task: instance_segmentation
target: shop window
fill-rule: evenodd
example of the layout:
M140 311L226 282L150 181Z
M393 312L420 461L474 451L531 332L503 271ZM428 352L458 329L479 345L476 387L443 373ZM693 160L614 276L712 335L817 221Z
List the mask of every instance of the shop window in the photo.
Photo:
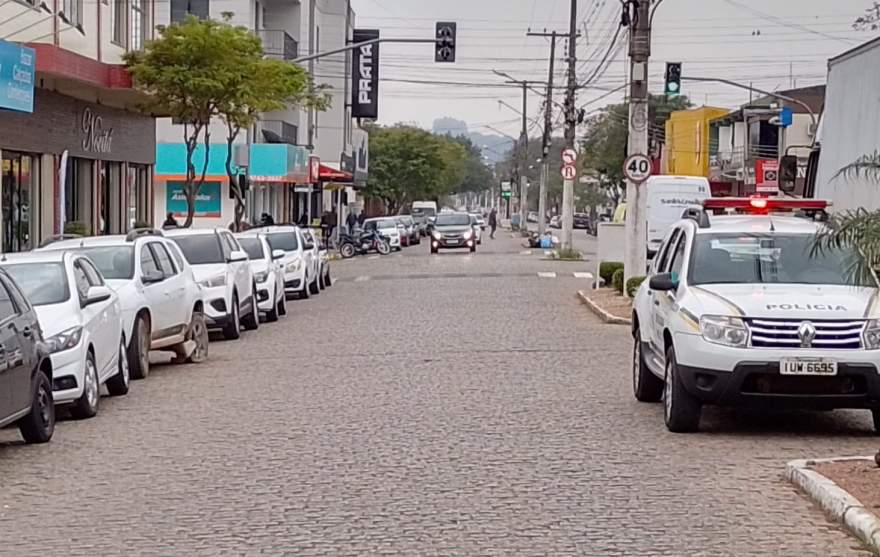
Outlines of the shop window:
M130 0L130 30L131 32L129 46L129 50L141 50L147 38L147 34L150 30L149 19L149 12L146 0Z
M113 162L100 162L100 177L98 195L98 221L96 230L97 234L110 234L122 232L121 210L123 206L122 189L121 163Z
M3 151L2 164L2 252L13 252L26 251L33 248L40 227L39 194L39 160L36 156L8 151Z
M83 13L83 0L63 0L62 5L62 13L60 14L66 22L82 31Z
M111 0L112 14L111 20L113 25L112 32L112 41L121 46L126 47L127 14L127 0Z
M94 166L92 160L69 157L68 162L64 190L65 223L78 222L85 225L88 233L92 233L92 216L91 212L92 206L93 170Z
M148 181L148 167L145 165L129 164L127 185L128 187L128 198L126 212L128 230L144 225L149 226L151 221L149 186Z
M198 18L203 20L208 19L209 13L209 0L170 0L171 12L171 23L183 23L186 19L187 15L193 15Z

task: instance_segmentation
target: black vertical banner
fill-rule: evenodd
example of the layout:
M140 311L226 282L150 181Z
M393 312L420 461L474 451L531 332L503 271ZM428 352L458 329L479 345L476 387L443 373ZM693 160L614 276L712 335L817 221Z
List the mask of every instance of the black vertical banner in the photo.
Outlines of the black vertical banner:
M353 49L352 64L352 117L374 119L378 118L379 68L379 43L374 43ZM379 38L379 30L355 29L353 33L353 44Z

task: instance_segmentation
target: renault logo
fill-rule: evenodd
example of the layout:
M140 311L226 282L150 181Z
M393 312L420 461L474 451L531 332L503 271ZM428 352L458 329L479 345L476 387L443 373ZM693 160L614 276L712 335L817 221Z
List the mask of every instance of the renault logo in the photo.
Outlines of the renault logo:
M811 348L817 332L816 327L810 322L803 322L798 329L798 334L802 348Z

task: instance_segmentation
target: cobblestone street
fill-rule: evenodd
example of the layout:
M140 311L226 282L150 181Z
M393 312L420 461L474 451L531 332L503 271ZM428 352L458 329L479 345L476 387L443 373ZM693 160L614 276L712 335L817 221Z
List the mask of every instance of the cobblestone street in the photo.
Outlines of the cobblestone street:
M0 431L0 555L216 554L369 555L860 555L860 545L782 479L785 462L793 458L864 453L876 448L868 412L771 414L707 408L700 434L678 435L665 431L661 406L636 403L631 394L631 338L626 327L603 325L577 301L576 290L589 288L590 280L574 273L595 272L594 263L547 262L539 249L528 253L505 231L473 255L449 252L430 258L426 243L383 258L364 257L332 263L337 284L312 300L288 302L289 316L235 342L212 342L209 361L203 365L158 367L123 399L104 398L97 419L60 422L54 441L44 446L22 446L15 431ZM580 231L577 243L589 252L595 244Z

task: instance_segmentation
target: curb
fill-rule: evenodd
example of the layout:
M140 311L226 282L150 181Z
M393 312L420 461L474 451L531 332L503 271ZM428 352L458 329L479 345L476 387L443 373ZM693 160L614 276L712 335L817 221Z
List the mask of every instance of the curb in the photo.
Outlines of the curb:
M818 463L862 460L873 462L873 457L845 457L825 459L794 460L787 463L785 474L786 479L795 484L825 511L830 517L846 526L848 530L867 546L875 555L880 555L880 519L865 508L863 504L828 478L809 468L809 466Z
M579 290L577 294L581 301L595 314L607 324L624 325L632 325L632 320L628 318L624 318L615 316L606 311L595 302L583 291Z

